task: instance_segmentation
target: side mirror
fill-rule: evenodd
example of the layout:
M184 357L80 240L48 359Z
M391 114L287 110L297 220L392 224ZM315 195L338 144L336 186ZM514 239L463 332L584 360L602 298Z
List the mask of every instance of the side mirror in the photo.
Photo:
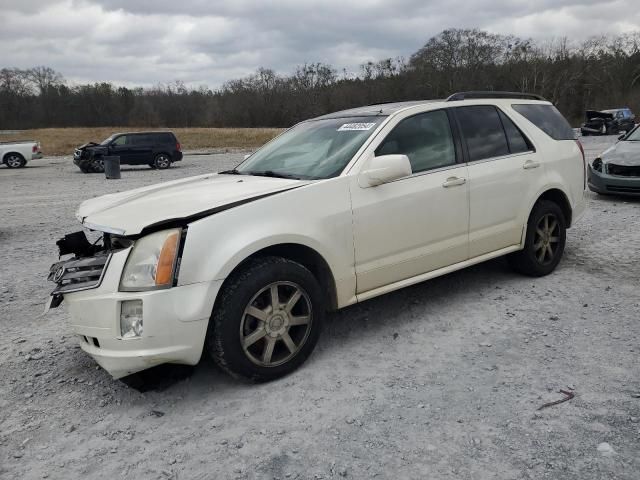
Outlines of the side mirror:
M385 155L372 158L364 171L360 175L359 182L360 186L364 188L377 186L386 183L412 175L412 170L409 158L405 155L395 154Z

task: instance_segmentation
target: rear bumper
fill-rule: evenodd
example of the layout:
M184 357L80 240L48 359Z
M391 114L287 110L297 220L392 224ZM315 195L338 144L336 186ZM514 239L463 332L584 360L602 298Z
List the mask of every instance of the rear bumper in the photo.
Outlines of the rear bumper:
M37 159L42 159L44 156L42 152L32 153L32 160Z
M183 158L183 153L179 151L178 151L174 153L173 157L173 161L181 161Z
M602 194L607 194L629 196L640 196L640 177L627 177L615 176L595 171L589 163L588 168L588 186L591 191Z

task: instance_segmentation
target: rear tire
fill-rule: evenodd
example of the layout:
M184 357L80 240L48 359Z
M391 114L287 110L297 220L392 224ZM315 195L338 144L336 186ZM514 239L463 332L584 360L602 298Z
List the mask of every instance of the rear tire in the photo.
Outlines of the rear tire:
M4 158L4 162L8 168L23 168L27 163L25 158L21 154L17 153L8 153Z
M560 207L554 202L547 200L539 200L535 205L528 220L524 249L507 256L508 262L513 269L525 275L537 277L546 275L552 272L561 260L566 242L566 220Z
M154 168L158 169L160 170L169 168L171 165L171 159L168 154L162 153L156 156L153 162Z
M325 313L324 296L318 283L310 271L300 264L280 257L265 257L250 260L240 269L227 279L214 308L209 324L206 341L207 350L218 366L235 377L239 377L258 382L270 381L288 374L298 368L312 352L319 337Z

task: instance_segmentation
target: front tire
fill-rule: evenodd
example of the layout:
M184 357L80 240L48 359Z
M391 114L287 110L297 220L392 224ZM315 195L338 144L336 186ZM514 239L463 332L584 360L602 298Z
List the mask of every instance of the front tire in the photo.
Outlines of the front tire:
M21 154L17 153L10 153L5 156L4 161L8 168L23 168L26 164L26 160Z
M105 170L104 165L104 161L102 157L96 157L91 161L90 166L90 170L95 173L104 173Z
M324 297L317 281L310 271L300 264L280 257L265 257L249 260L244 267L230 276L223 287L209 323L206 342L208 351L218 366L232 375L258 382L270 381L288 374L298 368L312 352L319 337L325 313Z
M540 200L535 204L528 221L524 249L508 255L507 259L512 268L525 275L537 277L547 275L555 269L562 257L566 241L566 219L560 207L554 202L547 200Z

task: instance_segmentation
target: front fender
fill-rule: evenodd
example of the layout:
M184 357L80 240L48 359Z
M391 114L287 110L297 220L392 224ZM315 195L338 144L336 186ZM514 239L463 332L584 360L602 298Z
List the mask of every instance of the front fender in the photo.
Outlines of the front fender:
M178 281L180 285L205 281L223 280L244 260L264 248L282 244L298 244L316 251L326 262L336 283L339 305L345 304L355 293L355 275L351 207L348 186L344 176L312 184L268 197L212 215L189 224L182 257Z

